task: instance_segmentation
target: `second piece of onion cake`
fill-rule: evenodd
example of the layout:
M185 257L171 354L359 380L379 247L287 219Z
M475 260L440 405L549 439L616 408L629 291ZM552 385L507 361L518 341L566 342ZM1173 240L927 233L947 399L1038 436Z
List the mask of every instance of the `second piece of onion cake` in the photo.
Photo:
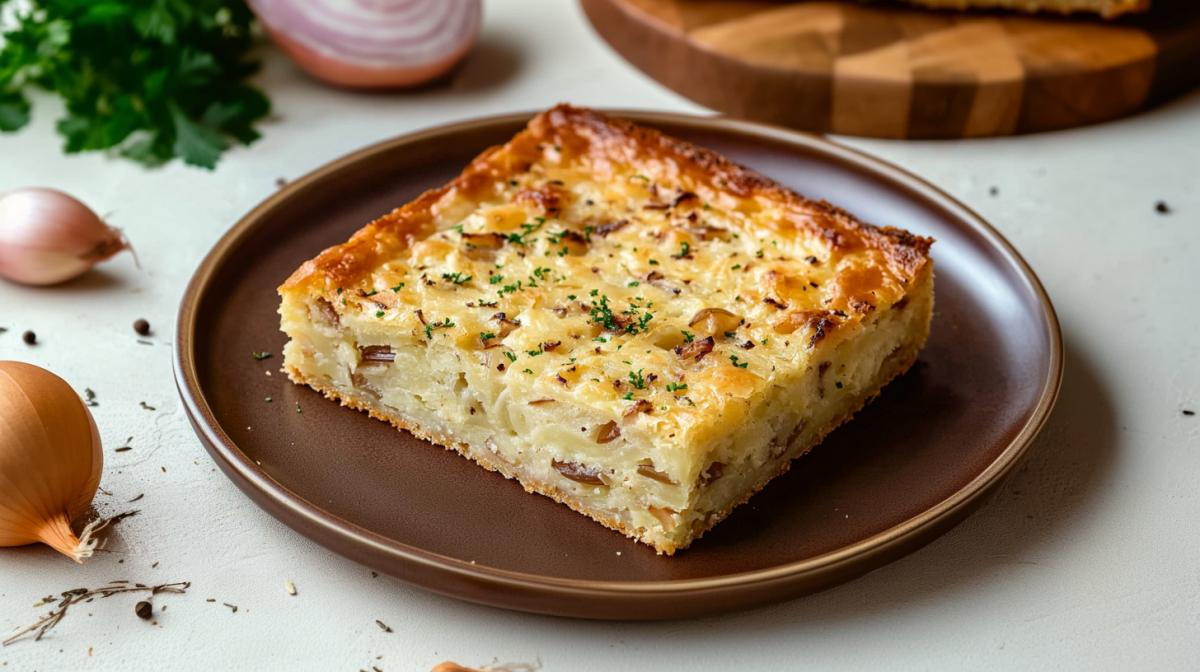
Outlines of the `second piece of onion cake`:
M882 386L912 365L928 334L933 298L933 272L928 239L859 222L839 209L809 200L710 151L589 110L560 106L538 116L508 144L483 153L454 181L389 214L304 265L280 288L285 367L292 380L464 455L668 555L687 546L878 394Z

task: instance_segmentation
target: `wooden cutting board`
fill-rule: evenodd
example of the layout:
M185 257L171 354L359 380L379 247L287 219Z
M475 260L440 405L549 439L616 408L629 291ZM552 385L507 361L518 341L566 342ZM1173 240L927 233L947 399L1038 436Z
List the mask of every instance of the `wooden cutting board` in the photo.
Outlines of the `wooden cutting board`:
M1156 0L1150 13L1116 20L1032 16L1009 13L932 11L889 3L764 1L760 0L580 0L597 32L631 63L666 86L703 105L734 116L779 124L814 132L890 138L952 138L1004 135L1070 128L1124 116L1166 100L1200 84L1200 0Z

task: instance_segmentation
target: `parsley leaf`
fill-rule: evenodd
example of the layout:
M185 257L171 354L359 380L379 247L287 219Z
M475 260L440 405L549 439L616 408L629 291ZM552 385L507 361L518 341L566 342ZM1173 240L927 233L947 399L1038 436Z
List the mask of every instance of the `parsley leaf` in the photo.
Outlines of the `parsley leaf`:
M242 0L0 0L0 12L11 13L14 22L0 40L0 132L15 132L29 123L32 110L26 92L37 87L62 97L67 114L57 124L66 152L105 151L154 167L181 157L186 164L213 169L224 151L236 143L248 145L260 138L253 125L270 113L270 103L262 92L245 82L259 67L247 57L253 45L253 15Z

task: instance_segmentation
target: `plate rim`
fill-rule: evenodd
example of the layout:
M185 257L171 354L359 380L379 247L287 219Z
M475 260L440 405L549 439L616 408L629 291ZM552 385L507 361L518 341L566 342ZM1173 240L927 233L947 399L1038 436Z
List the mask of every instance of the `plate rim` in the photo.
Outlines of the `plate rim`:
M1053 304L1035 272L1011 244L977 213L925 180L886 161L816 135L763 123L723 117L647 110L598 108L603 113L653 126L657 121L704 131L722 131L815 150L906 187L950 213L979 234L1013 266L1040 305L1050 346L1048 366L1031 417L996 458L958 490L912 517L888 529L831 552L772 567L706 578L648 581L617 581L557 578L473 564L391 539L333 514L294 493L260 469L222 429L200 386L193 340L197 314L220 264L281 204L355 164L407 144L495 125L527 123L538 111L490 115L424 128L374 143L314 169L256 205L221 236L196 269L182 296L175 327L173 367L177 389L191 424L217 465L257 506L303 536L347 558L344 548L334 548L260 503L250 489L325 533L357 547L368 546L412 567L418 567L460 580L488 582L494 588L546 595L571 594L590 597L679 596L691 593L718 593L757 585L800 582L809 575L844 573L853 560L919 541L906 555L946 530L928 534L941 524L948 530L984 500L1026 453L1050 415L1060 391L1065 357L1060 326ZM544 613L564 613L555 610L517 607L502 600L486 600L400 577L409 583L471 601ZM821 588L855 578L864 572L856 572Z

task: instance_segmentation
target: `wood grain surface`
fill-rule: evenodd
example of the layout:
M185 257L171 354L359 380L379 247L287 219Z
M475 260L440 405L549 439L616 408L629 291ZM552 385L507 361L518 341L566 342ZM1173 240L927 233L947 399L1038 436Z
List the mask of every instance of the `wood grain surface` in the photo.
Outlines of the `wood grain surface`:
M699 103L734 116L780 124L809 131L888 138L950 138L1007 135L1069 128L1119 118L1163 101L1200 84L1200 3L1193 0L1157 0L1149 13L1117 20L1033 16L1012 13L932 11L887 3L766 1L760 0L580 0L595 29L626 59L661 83Z

